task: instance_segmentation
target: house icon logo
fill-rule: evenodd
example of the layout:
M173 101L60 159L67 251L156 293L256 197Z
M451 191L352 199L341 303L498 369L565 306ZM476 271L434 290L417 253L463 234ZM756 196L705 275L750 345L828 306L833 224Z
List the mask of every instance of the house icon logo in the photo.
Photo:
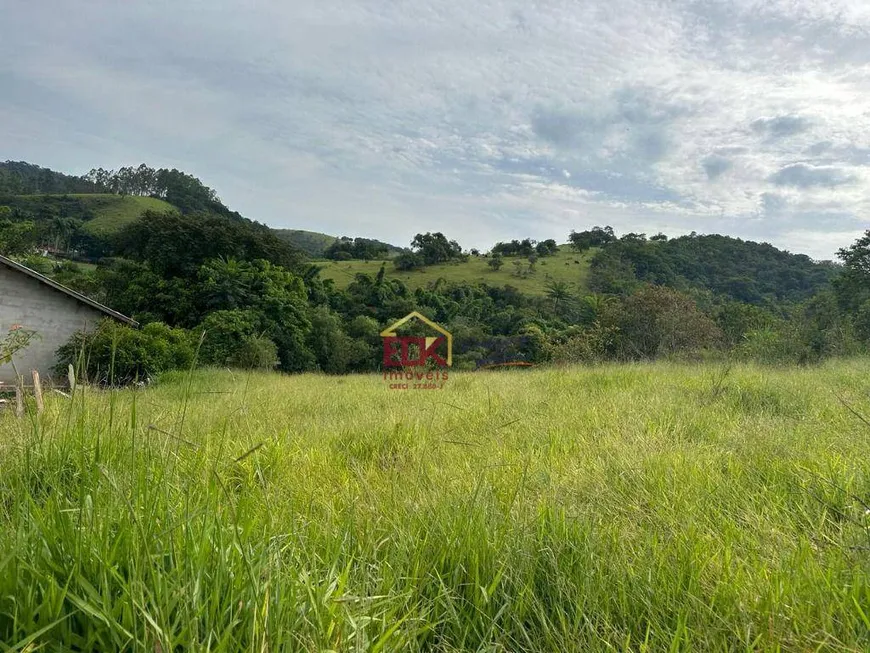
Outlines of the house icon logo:
M453 339L451 333L436 323L416 311L413 312L384 329L380 334L383 339L383 367L403 367L426 366L430 361L439 367L452 367L452 357ZM418 320L431 330L440 335L428 336L399 336L397 330L413 319ZM446 342L446 354L444 346Z

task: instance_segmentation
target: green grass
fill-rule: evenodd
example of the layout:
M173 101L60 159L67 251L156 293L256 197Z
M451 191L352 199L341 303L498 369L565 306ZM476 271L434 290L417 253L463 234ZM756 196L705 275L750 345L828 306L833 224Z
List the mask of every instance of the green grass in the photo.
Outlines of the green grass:
M82 201L88 208L94 212L95 217L86 223L87 230L94 235L110 235L136 220L147 210L162 212L176 210L172 205L160 199L149 197L91 194L71 195Z
M173 375L149 390L78 391L72 401L52 393L43 416L0 421L0 650L101 651L520 651L864 651L870 649L870 524L864 503L870 503L870 430L836 398L866 416L870 411L867 359L799 369L693 367L667 364L452 374L441 391L390 391L381 376L285 376L208 371Z
M178 210L170 204L157 198L108 194L39 194L35 195L21 195L5 197L0 203L4 203L37 213L43 208L52 208L60 214L86 219L85 228L94 235L111 235L137 219L147 210L163 212Z
M492 286L514 286L524 293L534 295L543 295L549 281L560 281L571 284L575 289L584 287L592 252L579 254L564 244L555 255L539 259L534 272L525 276L517 276L514 261L522 262L524 270L528 268L528 260L522 257L508 257L500 271L493 271L488 265L489 258L469 257L468 261L428 266L415 271L402 272L397 270L391 261L386 263L386 277L400 280L412 289L424 287L440 278L452 282L485 283ZM344 288L353 280L356 273L364 273L375 276L384 261L361 261L355 260L342 262L324 261L317 262L323 267L321 275L324 279L333 279L337 288Z

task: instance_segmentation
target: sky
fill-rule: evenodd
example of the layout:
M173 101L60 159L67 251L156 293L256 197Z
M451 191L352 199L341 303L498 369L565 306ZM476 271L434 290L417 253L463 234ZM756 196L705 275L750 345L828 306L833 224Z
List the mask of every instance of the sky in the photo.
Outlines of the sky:
M497 241L528 237L565 242L570 231L611 224L618 233L723 233L828 260L870 227L870 6L866 0L485 0L352 0L81 2L0 0L0 160L24 160L68 173L146 163L154 167L177 167L198 177L235 211L271 226L375 238L406 246L417 232L441 231L467 248L487 249Z

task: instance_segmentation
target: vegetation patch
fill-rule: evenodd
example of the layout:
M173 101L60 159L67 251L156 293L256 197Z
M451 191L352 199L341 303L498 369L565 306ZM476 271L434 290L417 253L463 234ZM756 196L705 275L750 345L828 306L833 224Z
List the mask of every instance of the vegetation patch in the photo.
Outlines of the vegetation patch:
M439 393L390 392L377 375L332 376L210 371L166 374L153 387L103 391L81 385L71 398L48 394L45 412L22 420L1 412L0 503L0 641L14 650L347 650L460 651L755 650L864 650L870 647L866 610L870 597L868 429L859 416L870 415L870 392L865 359L835 361L810 369L734 365L716 402L686 400L717 377L717 365L658 364L533 370L517 373L461 373ZM805 411L798 421L782 409L797 387Z

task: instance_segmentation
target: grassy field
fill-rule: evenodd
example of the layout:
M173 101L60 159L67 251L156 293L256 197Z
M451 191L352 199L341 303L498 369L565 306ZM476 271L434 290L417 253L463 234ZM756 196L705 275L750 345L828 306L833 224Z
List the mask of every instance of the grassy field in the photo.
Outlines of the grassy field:
M517 276L514 261L522 262L524 269L528 267L528 261L523 257L506 258L503 267L497 272L488 267L488 258L470 256L468 261L430 266L417 270L404 272L396 270L392 262L386 262L386 277L399 279L412 289L422 287L441 278L448 281L476 283L481 282L494 286L512 285L527 294L543 295L548 281L562 281L573 285L575 289L584 287L591 252L579 254L564 244L555 255L541 259L537 262L535 271L527 276ZM372 276L376 275L384 261L363 261L356 260L343 262L327 261L317 261L322 267L321 276L325 279L333 279L337 287L343 288L353 280L356 273L362 272Z
M95 235L110 235L136 220L147 210L162 212L176 210L172 205L160 199L148 197L90 194L71 195L82 201L94 212L96 217L86 223L87 230Z
M80 389L71 400L52 393L42 417L0 420L0 650L150 651L858 651L870 650L870 426L849 410L870 415L868 360L853 360L804 369L655 365L452 374L440 391L390 391L381 376L285 376L207 371L170 376L153 388L107 392Z

